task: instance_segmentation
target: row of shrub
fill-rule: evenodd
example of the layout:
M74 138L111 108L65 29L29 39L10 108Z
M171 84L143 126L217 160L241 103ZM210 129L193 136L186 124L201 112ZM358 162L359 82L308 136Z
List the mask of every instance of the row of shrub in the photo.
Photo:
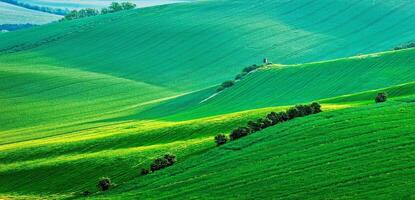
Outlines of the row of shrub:
M219 92L227 88L231 87L236 83L234 82L240 80L249 73L261 67L260 65L253 64L253 65L246 67L242 70L242 72L237 75L234 80L229 80L225 81L217 88L217 92Z
M94 16L101 14L105 14L117 12L121 11L126 10L134 9L137 5L129 2L124 2L120 3L116 2L114 2L107 8L102 8L101 11L100 11L96 9L88 8L77 10L73 10L67 14L66 14L64 18L61 19L61 21L78 19L87 17Z
M394 50L400 50L404 49L413 48L415 47L415 42L409 42L411 43L404 44L394 48Z
M279 113L273 112L267 114L265 118L261 118L254 121L249 121L245 127L239 127L233 130L228 138L225 134L220 134L216 135L214 139L217 146L225 144L230 140L235 140L244 137L248 135L276 125L296 118L319 113L322 112L320 104L315 102L308 105L297 105L288 109L287 111L277 112ZM146 175L155 171L163 169L170 166L174 164L177 160L175 155L170 153L166 153L163 157L158 158L154 160L150 166L150 169L143 168L141 171L141 175ZM98 182L97 186L101 191L105 191L114 185L109 177L103 177ZM388 96L386 92L381 92L376 96L375 101L377 103L381 103L387 101ZM87 196L93 193L86 191L82 194Z
M224 134L216 135L214 139L216 144L219 146L224 144L231 140L235 140L256 132L267 128L293 119L299 117L301 117L322 112L320 103L313 103L308 105L297 105L288 109L287 111L283 111L278 113L274 112L269 113L265 118L261 118L255 121L249 121L245 127L239 127L235 129L230 133L229 138Z
M177 160L175 155L170 153L166 153L163 157L158 158L154 160L150 166L150 169L145 169L144 167L141 171L141 175L145 175L153 172L159 170L163 169L170 166L174 164Z

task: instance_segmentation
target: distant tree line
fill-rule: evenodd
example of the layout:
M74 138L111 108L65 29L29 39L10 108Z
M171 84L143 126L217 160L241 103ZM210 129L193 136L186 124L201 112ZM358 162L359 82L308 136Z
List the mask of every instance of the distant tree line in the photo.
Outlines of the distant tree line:
M288 109L287 111L277 112L279 113L273 112L269 113L266 117L258 119L255 121L249 121L245 127L239 127L230 132L229 138L224 134L220 134L215 136L214 140L218 147L219 146L225 144L230 140L236 140L238 139L262 130L275 125L297 118L319 113L322 112L320 103L314 103L307 105L297 105Z
M77 19L94 16L102 14L105 14L117 12L121 11L126 10L134 9L137 5L129 2L124 2L120 3L116 2L112 2L110 6L106 8L102 8L101 11L100 11L96 9L88 8L77 10L73 10L66 14L65 17L60 21L64 21Z
M21 2L17 0L0 0L0 1L18 6L33 10L49 13L59 15L65 15L69 13L70 12L68 9L52 8L43 6L39 6L26 3Z
M7 31L13 31L23 29L29 28L35 26L39 26L37 25L27 23L25 24L0 24L0 31L6 30Z
M415 47L415 42L411 42L395 47L394 50L400 50L404 49L413 48Z

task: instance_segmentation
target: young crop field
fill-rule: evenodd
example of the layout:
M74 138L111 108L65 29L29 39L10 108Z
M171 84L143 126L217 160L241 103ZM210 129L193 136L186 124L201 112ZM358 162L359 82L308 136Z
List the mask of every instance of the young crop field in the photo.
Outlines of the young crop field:
M403 0L365 1L355 0L300 0L290 1L262 0L256 1L208 0L149 7L67 21L58 22L0 35L0 199L76 199L88 196L92 199L396 199L415 199L412 191L415 165L413 161L415 124L415 49L392 50L415 39L415 3ZM284 112L292 106L320 102L323 113L297 118L259 131L217 147L213 138L219 134L227 136L236 129L266 116L271 112ZM167 153L176 155L177 163L143 176L141 169L151 169L151 163ZM72 6L73 1L32 1L51 7ZM109 177L113 183L108 191L99 191L97 184L100 177ZM253 64L260 65L234 82L235 76ZM374 103L379 94L388 97L384 103ZM104 2L84 1L82 7ZM218 92L219 85L227 81L230 85Z

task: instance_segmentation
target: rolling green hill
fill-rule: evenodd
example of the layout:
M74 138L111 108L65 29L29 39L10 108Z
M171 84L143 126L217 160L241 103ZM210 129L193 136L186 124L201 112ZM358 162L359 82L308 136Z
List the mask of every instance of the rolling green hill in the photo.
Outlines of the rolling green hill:
M410 1L387 0L375 3L371 1L319 0L278 1L270 0L250 1L212 0L192 3L164 5L52 24L0 35L0 198L46 199L77 198L82 191L95 192L98 178L107 175L119 186L106 194L94 194L93 198L215 198L258 198L278 195L286 199L306 198L310 195L314 198L366 198L372 195L386 198L394 191L405 193L413 184L403 177L412 170L410 163L398 162L406 159L412 153L410 144L415 98L414 50L386 51L415 38L413 5ZM272 111L285 110L289 105L320 101L325 113L300 119L272 128L219 148L214 148L213 137L219 133L228 133L233 129ZM178 155L178 163L170 168L144 177L139 176L139 170L167 151ZM278 64L269 65L246 76L232 87L215 95L216 87L225 80L231 79L245 67L261 61L265 57ZM390 102L380 105L372 105L375 94L384 91L390 93ZM211 187L211 197L202 192ZM386 149L393 149L384 159ZM264 188L261 193L253 193L259 188ZM370 176L377 178L371 182Z
M415 146L414 142L415 116L415 103L392 102L381 105L375 105L330 112L300 119L273 127L186 160L170 168L139 178L106 194L95 196L99 199L224 199L380 199L411 199L415 197L413 193L415 167L413 162Z
M174 98L151 103L142 107L141 113L161 113L172 114L168 117L155 116L142 119L134 112L121 111L104 117L112 117L110 121L86 115L84 120L97 119L92 123L69 124L63 127L58 124L31 126L21 129L9 129L1 132L2 144L0 148L0 157L2 161L0 176L6 186L0 189L0 193L13 197L19 197L23 194L41 198L48 197L60 198L67 197L85 190L94 191L95 183L99 176L110 176L120 187L112 194L117 196L121 193L128 195L148 195L154 199L151 183L146 190L130 190L129 188L148 181L153 182L152 178L140 177L137 172L154 158L168 151L175 153L179 158L179 166L173 166L171 170L184 170L180 166L197 159L205 158L205 151L210 156L213 146L212 137L218 133L228 133L231 129L244 124L249 120L264 116L268 112L281 110L287 107L271 107L278 105L302 102L307 100L283 103L279 102L262 105L261 109L235 112L225 104L216 106L229 113L217 115L216 110L206 111L211 117L198 118L195 114L191 120L181 120L177 117L184 113L192 113L196 107L201 109L225 95L239 96L241 100L247 97L238 94L242 87L248 87L243 82L255 77L261 77L266 73L277 71L283 75L294 69L299 70L298 74L308 74L310 68L321 73L326 72L332 66L337 68L338 73L342 73L347 81L337 78L339 84L356 81L358 74L372 74L376 77L376 72L388 70L395 73L386 61L393 57L397 71L405 72L405 66L411 69L412 60L403 58L411 58L415 51L411 50L399 51L324 62L289 66L270 66L247 76L244 80L202 104L197 103L212 93L212 89L203 90ZM369 81L365 88L349 89L347 95L333 93L327 86L335 87L334 82L329 84L297 84L298 89L311 87L321 92L313 99L333 97L321 100L325 114L297 120L282 126L295 127L307 120L313 121L311 125L307 123L302 126L312 134L335 132L337 126L333 125L332 130L324 128L325 118L338 123L339 131L343 130L342 123L347 123L349 128L364 126L372 118L357 120L363 117L371 117L376 118L378 113L397 112L395 118L399 118L399 111L404 110L405 114L402 120L410 120L414 110L412 103L415 99L415 88L413 83L401 76L400 80L409 82L381 89L389 84L379 83L375 91ZM364 106L373 103L374 96L381 91L389 92L393 101L381 106ZM122 80L118 81L129 90L147 88L150 92L155 91L160 94L159 88L145 87ZM68 70L63 77L53 76L66 81L77 78L86 78L78 71L72 72ZM382 130L387 114L373 127L373 131ZM269 88L269 84L256 84L255 92ZM289 76L293 82L289 82L283 85L292 85L302 77ZM314 77L321 83L327 82L327 75ZM101 103L103 109L114 109L112 104ZM287 127L286 131L294 133L292 137L300 137L295 130ZM131 101L145 102L146 100L135 97ZM392 121L390 126L399 126L400 122ZM180 113L171 112L172 107L179 109ZM262 96L258 93L258 98L267 99L272 97ZM158 172L148 177L159 178ZM82 94L76 101L84 102ZM240 141L235 141L232 145L240 146ZM166 198L175 193L163 193ZM360 69L350 76L352 69ZM279 140L270 138L270 142L279 142ZM386 83L397 84L400 82L386 81ZM244 102L235 97L234 102ZM30 184L29 180L36 180L34 185ZM311 131L320 126L317 133ZM87 74L86 77L93 78L92 74ZM271 132L278 127L264 131ZM401 133L399 128L394 134ZM60 112L51 116L60 116ZM356 120L350 114L355 113ZM370 90L364 93L359 90ZM154 192L159 193L156 186ZM400 66L398 60L403 60ZM356 135L361 132L351 132ZM47 74L54 74L50 70ZM341 117L346 114L347 119ZM69 119L62 118L62 122ZM344 64L350 67L345 69ZM197 196L202 195L191 192ZM332 137L337 140L337 136Z
M236 83L233 87L218 94L212 98L197 104L192 108L169 117L169 119L189 119L197 117L203 117L232 112L274 106L281 106L309 102L317 99L321 99L383 88L391 86L415 81L415 49L374 54L330 61L286 66L278 65L270 65L246 76L243 80ZM376 95L372 94L371 98Z

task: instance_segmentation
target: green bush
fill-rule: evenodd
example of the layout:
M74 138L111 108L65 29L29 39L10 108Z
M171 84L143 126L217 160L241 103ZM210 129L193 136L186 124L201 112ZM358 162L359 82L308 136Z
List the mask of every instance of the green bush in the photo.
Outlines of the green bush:
M253 132L256 132L261 130L262 128L261 129L261 124L256 121L249 121L247 124L249 129Z
M261 118L257 120L257 124L259 124L261 129L264 129L270 127L272 125L272 121L267 118L261 119L263 118Z
M175 155L170 153L166 153L162 158L158 158L154 160L152 164L150 166L151 171L155 171L160 170L166 167L173 165L177 160Z
M235 140L248 135L250 133L250 129L245 127L240 127L232 131L231 135L230 133L230 138L231 140Z
M71 20L83 18L93 16L99 15L99 11L94 9L88 8L84 9L80 9L79 11L77 10L73 10L65 16L62 20Z
M321 107L321 105L319 103L313 102L310 106L312 110L312 114L316 114L322 112Z
M109 189L112 185L111 179L107 177L102 177L98 182L97 186L101 191L105 191L109 190Z
M220 85L225 88L232 87L235 83L233 82L235 81L229 80L224 82Z
M232 87L235 83L234 81L230 80L224 82L218 87L217 92L219 92L227 88Z
M301 114L299 110L298 111L297 107L292 107L287 110L288 119L290 120L300 116Z
M170 166L174 164L177 160L175 155L170 153L166 153L164 156L164 160L165 159L168 161L167 166Z
M282 111L283 112L280 112L277 114L277 118L280 123L284 122L289 120L288 114L287 113Z
M275 124L279 123L278 116L276 112L272 112L268 114L267 114L266 118L270 120L271 121L271 125L277 125Z
M228 142L228 137L226 135L222 134L217 134L219 135L216 135L214 139L217 146L219 146L225 144L226 144L227 140Z
M378 103L382 103L387 101L388 96L386 92L381 92L380 94L379 92L375 99L375 102Z
M134 4L129 2L117 3L119 2L114 2L107 8L103 8L101 11L102 14L105 14L117 12L125 10L127 10L133 9L137 6Z
M150 167L150 168L152 171L156 171L164 168L168 166L169 165L169 161L167 159L163 158L158 158L154 160Z

